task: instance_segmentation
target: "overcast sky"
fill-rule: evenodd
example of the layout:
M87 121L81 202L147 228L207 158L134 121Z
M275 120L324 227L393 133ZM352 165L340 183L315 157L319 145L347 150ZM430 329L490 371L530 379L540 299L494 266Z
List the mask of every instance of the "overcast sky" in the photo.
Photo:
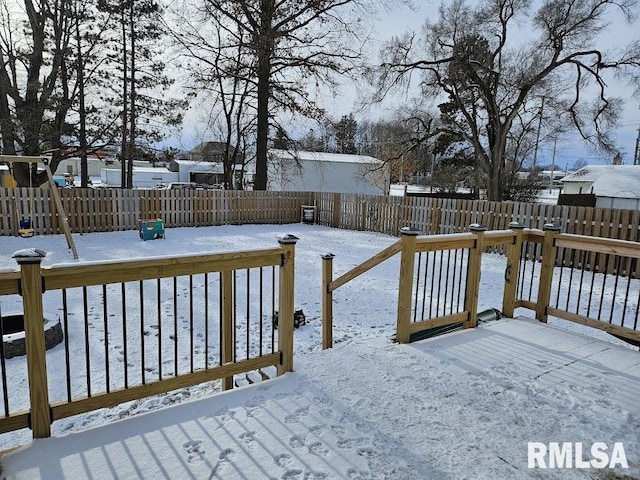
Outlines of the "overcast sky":
M369 45L373 62L378 61L377 55L383 43L395 35L400 35L409 30L420 31L427 17L436 18L439 1L414 0L413 9L399 3L389 7L389 11L385 11L383 6L375 21ZM625 163L632 164L636 140L640 123L640 99L631 98L631 89L623 83L611 79L609 96L614 92L625 99L624 106L619 129L616 134ZM356 111L356 118L360 119L369 116L375 118L389 116L394 108L402 102L402 98L396 97L382 105L364 112L358 110L358 97L352 86L345 85L344 94L336 98L325 96L320 100L328 113L337 120L341 115ZM557 144L556 163L562 169L569 167L577 160L584 159L589 163L598 164L606 161L601 154L587 150L584 143L577 134L572 133ZM611 26L602 36L601 46L622 47L637 37L640 30L640 21L636 20L633 25L626 24L620 15L611 17ZM553 147L551 143L542 143L538 155L540 164L551 163ZM191 124L192 135L185 134L182 138L183 147L190 147L202 140L202 132L195 132ZM309 127L304 121L297 119L291 124L296 131L290 133L295 137L303 134ZM534 4L542 2L534 0Z
M620 96L625 100L619 128L616 134L623 158L626 164L633 163L634 150L640 124L640 99L632 97L632 89L624 82L611 78L609 82L609 96ZM419 31L427 18L435 19L440 1L414 0L413 11L405 6L399 6L392 11L382 15L378 23L379 33L378 38L387 39L411 29ZM611 15L609 28L601 36L600 45L605 48L620 48L640 38L640 20L636 20L632 25L628 24L620 14ZM556 160L561 169L569 166L577 160L583 158L589 163L602 163L601 155L585 149L584 143L577 133L573 133L557 145ZM551 163L553 144L543 145L539 153L540 163ZM640 6L636 6L636 14L640 17ZM534 5L542 2L539 0L533 0Z

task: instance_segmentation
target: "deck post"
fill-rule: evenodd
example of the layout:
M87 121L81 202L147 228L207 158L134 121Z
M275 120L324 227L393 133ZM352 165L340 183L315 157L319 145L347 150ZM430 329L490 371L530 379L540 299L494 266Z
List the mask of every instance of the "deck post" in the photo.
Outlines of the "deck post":
M404 227L400 229L401 237L401 254L398 293L397 322L396 341L399 343L408 343L410 339L411 303L413 292L413 282L415 263L415 258L417 238L419 231L408 227Z
M545 224L543 228L544 232L544 238L542 250L540 280L536 302L536 318L543 323L547 323L547 308L549 304L551 292L554 266L555 266L557 249L555 245L555 238L562 228L552 224Z
M283 257L279 272L278 326L278 346L281 353L281 360L277 367L277 374L281 375L287 372L293 371L293 341L294 319L294 291L295 269L295 245L299 239L292 235L285 235L277 238L283 252Z
M51 436L51 414L49 402L46 362L46 352L44 330L43 301L43 280L41 274L41 262L47 253L36 249L26 249L16 252L13 257L21 267L20 288L23 299L23 311L25 335L25 343L27 355L27 367L30 401L30 424L33 434L33 438L46 438Z
M513 244L508 245L507 254L507 264L505 272L505 284L504 288L502 309L503 313L506 317L512 318L514 314L517 291L516 291L518 280L520 261L523 239L523 235L524 225L517 222L511 222L508 227L515 233Z
M486 225L472 224L469 228L471 232L476 235L475 245L469 251L465 296L464 306L469 318L463 324L464 329L477 327L477 315L480 279L481 275L481 263L484 244L484 233L487 229Z
M221 272L222 280L222 314L221 329L222 343L221 347L222 365L233 363L234 359L235 333L233 326L233 304L234 300L233 283L233 270L226 270ZM233 389L234 382L232 376L222 378L222 390L224 391Z
M332 333L333 327L333 291L329 288L333 278L333 261L334 255L331 253L322 254L322 341L323 349L333 348L333 337Z

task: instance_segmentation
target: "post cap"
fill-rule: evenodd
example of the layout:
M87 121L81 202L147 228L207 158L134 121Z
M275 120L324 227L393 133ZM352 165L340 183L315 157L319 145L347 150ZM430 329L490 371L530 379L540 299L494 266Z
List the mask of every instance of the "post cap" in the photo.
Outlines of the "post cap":
M555 225L551 223L550 223L543 225L543 230L546 231L552 231L557 232L561 231L561 227L559 225Z
M521 223L517 222L510 222L508 226L509 226L510 229L524 229L525 227L525 225Z
M276 237L277 241L281 244L296 244L296 242L300 239L294 235L290 234L283 234L285 235L280 235Z
M420 230L412 228L413 227L401 227L400 230L401 235L405 235L416 236L420 234L421 232Z
M335 256L334 254L330 253L324 253L326 254L322 254L321 257L322 259L327 260L333 259Z
M468 225L471 232L483 232L487 230L487 226L482 224L476 223Z
M13 254L13 258L20 264L25 263L40 263L45 256L46 256L46 252L35 248L29 248L23 249L17 251Z

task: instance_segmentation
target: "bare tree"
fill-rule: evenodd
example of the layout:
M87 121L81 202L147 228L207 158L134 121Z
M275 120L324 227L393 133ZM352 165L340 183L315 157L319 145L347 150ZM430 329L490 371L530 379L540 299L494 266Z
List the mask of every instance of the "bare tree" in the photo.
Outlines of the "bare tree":
M636 4L636 0L547 0L534 13L529 0L494 0L473 8L464 0L455 0L440 6L437 22L425 24L422 48L417 48L418 40L413 34L397 39L383 53L386 59L379 79L379 91L382 96L393 86L408 81L413 73L422 73L422 93L427 98L444 100L446 119L436 133L457 135L472 145L487 180L488 199L500 201L504 196L505 161L509 136L518 118L536 114L526 107L542 95L550 85L567 87L562 100L573 125L584 138L608 149L614 148L607 129L616 121L615 103L606 96L606 71L636 72L640 64L640 46L636 41L617 57L596 47L597 34L607 26L607 16L616 8L631 21ZM523 44L518 32L522 27L516 21L525 21L528 15L532 20L531 27L538 36ZM592 103L586 102L584 91L590 87L596 88L598 98Z
M65 54L70 46L72 27L70 12L70 0L41 0L37 2L23 0L22 5L26 18L16 17L4 1L0 7L0 130L3 153L11 155L19 154L32 156L39 155L43 149L55 148L59 146L66 115L71 105L66 98L60 98L57 93L61 76L65 74ZM14 177L19 186L39 185L46 179L43 175L34 178L27 164L16 164L13 168Z
M203 11L196 6L185 2L174 6L172 13L171 27L172 35L182 69L190 73L185 86L190 96L197 100L198 104L207 106L207 125L217 139L224 143L223 167L225 188L233 188L239 186L234 180L237 165L244 165L247 157L243 152L247 139L255 133L255 106L256 92L253 67L244 60L249 53L247 33L218 12Z
M363 121L358 123L357 141L358 153L374 156L389 166L392 182L406 182L413 175L424 175L431 167L432 156L428 151L432 135L433 116L426 112L404 106L398 109L393 119L376 121Z
M211 15L222 14L229 23L235 24L238 30L245 31L249 56L245 57L254 68L256 83L256 171L254 189L263 190L267 185L267 152L270 123L274 111L281 109L318 117L323 113L308 93L307 87L322 82L332 86L331 73L344 73L349 69L347 62L359 58L359 51L353 48L353 30L343 17L347 13L345 7L358 5L358 0L202 0Z

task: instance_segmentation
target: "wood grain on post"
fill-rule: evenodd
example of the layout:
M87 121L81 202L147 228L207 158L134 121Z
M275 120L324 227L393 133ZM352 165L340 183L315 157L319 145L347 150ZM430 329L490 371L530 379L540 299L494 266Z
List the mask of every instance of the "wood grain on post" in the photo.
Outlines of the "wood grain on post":
M333 293L329 286L332 281L333 273L333 262L334 254L329 253L322 255L322 339L323 349L333 348L333 337L332 333L333 327Z
M408 343L410 339L411 304L413 291L413 282L415 263L416 244L419 231L404 227L400 229L401 235L401 253L398 294L397 323L396 341L399 343Z
M283 250L283 258L279 273L279 297L278 320L278 343L281 354L281 361L277 367L277 374L281 375L287 372L293 371L293 340L294 318L294 290L295 268L295 246L298 238L292 235L286 235L278 238L278 242Z
M53 197L58 214L61 218L61 222L64 234L68 245L72 252L74 259L79 259L78 254L71 233L68 222L68 218L64 209L61 198L60 198L58 189L48 164L45 164L45 169L49 181L51 193Z
M27 366L29 386L31 425L33 433L33 438L46 438L51 436L50 424L51 424L46 363L46 356L42 294L41 262L46 253L36 249L28 249L15 252L14 257L21 268L21 283L24 311L23 311L25 334L25 343L27 355Z
M540 279L538 290L538 294L536 302L536 318L540 321L546 323L548 315L547 310L550 299L553 275L553 271L556 260L556 252L555 237L560 231L560 227L547 223L544 227L544 238L542 252Z
M332 193L332 216L331 227L336 228L340 228L341 226L342 209L341 198L341 193Z
M234 359L235 337L235 332L233 326L233 304L234 300L233 283L233 270L227 270L222 272L222 342L221 349L223 365L233 363ZM222 379L222 390L229 390L233 388L233 376L229 376Z
M472 224L469 228L470 232L474 233L476 236L475 246L469 250L469 254L465 296L465 311L468 312L468 320L462 323L464 329L477 327L477 315L479 288L481 273L481 262L484 245L484 233L487 229L486 225Z
M502 310L506 317L512 318L514 314L517 291L516 291L518 279L523 238L524 225L514 222L509 224L509 228L515 233L513 244L508 245L507 254L507 265L505 273L505 281Z

